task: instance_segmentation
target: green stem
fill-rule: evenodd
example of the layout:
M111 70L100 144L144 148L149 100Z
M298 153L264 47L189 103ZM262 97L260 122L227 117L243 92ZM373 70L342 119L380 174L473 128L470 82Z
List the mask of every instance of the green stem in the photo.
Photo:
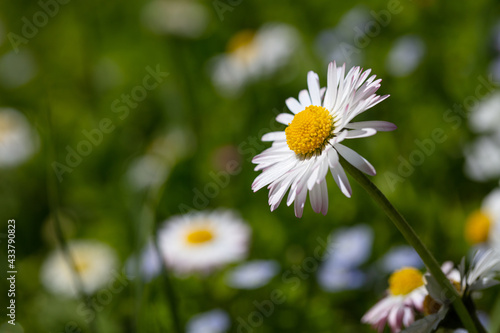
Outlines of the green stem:
M385 196L364 174L341 157L340 158L341 164L344 168L367 192L392 221L396 227L402 234L407 241L416 251L419 255L430 272L449 297L448 298L452 303L453 307L460 318L464 327L470 333L478 333L476 326L461 298L456 290L442 271L437 261L422 242L413 229L405 219L388 200Z

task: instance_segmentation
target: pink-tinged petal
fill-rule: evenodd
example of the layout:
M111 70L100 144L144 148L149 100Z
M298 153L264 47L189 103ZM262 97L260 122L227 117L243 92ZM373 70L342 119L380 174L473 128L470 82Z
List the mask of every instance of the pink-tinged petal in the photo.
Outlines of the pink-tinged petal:
M317 184L309 191L309 195L311 203L312 208L315 213L320 213L322 208L322 195L321 188L319 184Z
M326 180L323 180L320 184L322 195L321 193L322 199L322 207L321 212L325 217L328 211L328 193Z
M414 321L414 314L412 310L410 308L406 307L404 309L404 313L402 321L405 327L407 327L411 325Z
M263 136L261 140L265 142L268 141L286 141L286 135L284 131L280 131L276 132L271 132L264 135Z
M285 102L289 110L295 114L296 114L304 110L304 109L299 101L292 97L289 97Z
M364 128L366 129L354 130L347 131L346 139L351 139L369 137L374 135L378 132L376 130L369 128Z
M297 192L297 196L295 200L294 208L295 214L297 218L301 218L303 213L303 211L305 204L307 196L307 190L304 186L301 191L298 194Z
M364 129L369 128L373 129L377 131L392 131L398 128L397 127L396 125L392 123L384 121L362 121L364 122L360 122L350 123L346 125L345 124L345 128L352 129Z
M311 99L312 105L321 106L320 85L319 80L319 76L315 73L311 71L309 71L307 77L308 86L309 92Z
M298 96L299 98L299 100L304 110L307 106L308 106L312 105L309 93L305 88L304 90L300 91Z
M363 157L353 150L339 143L335 144L335 148L348 162L361 171L369 175L375 175L376 171L374 167Z
M293 120L294 116L288 113L280 113L282 114L278 114L277 118L276 116L276 121L280 123L285 125L289 125Z

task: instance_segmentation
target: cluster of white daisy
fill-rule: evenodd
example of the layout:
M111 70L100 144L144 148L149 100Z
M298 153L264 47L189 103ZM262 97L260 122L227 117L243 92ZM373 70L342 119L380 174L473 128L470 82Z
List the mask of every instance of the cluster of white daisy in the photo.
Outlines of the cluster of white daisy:
M436 280L428 273L424 275L421 271L413 267L404 267L394 272L389 279L389 287L384 298L369 310L362 318L362 322L370 324L381 333L387 324L393 333L399 332L406 326L406 333L429 333L434 331L438 326L451 328L461 323L453 323L447 316L450 312L452 300L448 299L446 291L442 290ZM500 257L497 251L491 249L486 251L481 251L476 253L469 268L465 270L465 260L460 264L459 269L454 268L453 263L447 262L442 266L442 270L464 300L470 300L474 293L500 283L497 279L500 275Z

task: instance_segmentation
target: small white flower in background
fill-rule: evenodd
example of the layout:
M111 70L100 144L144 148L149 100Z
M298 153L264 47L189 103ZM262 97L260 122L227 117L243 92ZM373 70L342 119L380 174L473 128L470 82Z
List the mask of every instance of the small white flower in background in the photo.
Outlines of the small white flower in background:
M318 273L318 282L322 288L328 291L333 292L356 289L362 286L366 279L366 274L357 268L367 261L370 256L372 251L373 237L373 231L369 226L361 224L350 228L342 228L332 233L329 239L329 246L325 254L327 257L325 261L321 266Z
M192 317L188 322L186 326L186 333L222 333L227 332L230 326L230 318L228 314L224 311L220 309L215 309L210 311L198 314Z
M319 55L327 62L335 58L337 62L350 64L355 63L360 64L364 57L363 49L358 47L354 38L359 37L358 33L359 29L363 31L368 21L373 18L370 15L369 10L363 7L355 7L342 16L335 28L322 31L315 40L315 44Z
M495 179L500 179L500 127L497 125L500 124L500 92L495 92L485 98L470 111L469 124L472 130L481 135L472 142L466 145L464 149L464 154L466 159L465 170L466 174L472 179L478 181L485 181Z
M471 213L466 221L464 233L467 241L473 245L481 244L495 248L500 251L500 188L497 188L491 192L484 198L480 209Z
M149 241L143 250L138 256L134 255L129 258L126 263L126 270L128 278L135 277L138 272L141 277L147 282L151 281L154 278L160 274L162 267L161 258L154 245L152 241Z
M140 190L149 188L153 186L158 186L164 183L168 176L170 171L170 168L161 157L154 155L143 155L133 160L127 172L127 177L130 184L136 189Z
M135 158L131 163L127 172L127 181L137 190L147 189L151 187L157 187L163 184L168 177L172 168L180 161L186 157L192 152L194 145L193 139L188 130L180 128L175 128L168 131L164 134L154 139L148 148L146 154Z
M386 66L390 74L397 77L403 77L409 75L417 68L421 61L421 60L425 53L425 45L421 38L417 36L409 35L408 36L404 36L396 40L389 54L386 62Z
M418 269L411 267L405 267L391 274L389 281L389 288L386 296L368 311L360 320L364 323L369 324L380 332L383 332L387 323L393 333L400 332L403 326L408 327L415 321L415 311L421 312L423 309L423 303L427 292L424 283L423 275Z
M167 220L158 231L158 242L161 254L167 265L180 275L195 272L208 273L221 266L244 259L247 255L251 233L250 227L235 212L228 210L220 210L211 212L199 212L189 213L183 216L175 216Z
M354 67L345 75L345 65L338 68L334 62L329 64L328 71L327 88L321 89L318 75L311 71L307 75L308 88L299 93L298 99L290 98L286 100L286 104L292 113L281 113L275 119L288 127L283 131L267 133L262 137L262 141L273 141L272 146L253 158L256 171L263 170L253 183L252 188L254 192L264 187L269 188L269 203L272 212L279 206L286 192L290 189L286 202L288 206L295 202L295 214L299 219L302 215L308 192L313 210L326 216L328 208L328 195L326 181L328 169L344 195L351 197L351 188L344 170L339 161L339 154L355 167L367 174L376 175L374 167L365 159L353 150L339 143L347 139L363 138L374 135L379 131L391 131L397 128L394 124L382 121L350 122L358 115L386 99L389 95L381 96L374 94L380 87L381 79L375 80L375 75L369 77L371 70L364 71L359 67Z
M470 297L470 293L486 289L500 283L497 279L500 275L500 254L496 251L491 249L486 251L476 253L468 270L469 271L465 271L465 262L463 259L459 270L455 269L450 261L443 264L442 269L457 290L459 294L462 298ZM424 301L424 311L425 317L414 322L404 333L431 333L438 327L440 323L446 316L450 307L451 302L442 291L441 287L431 275L426 274L425 277L428 294Z
M424 264L416 251L410 246L402 245L391 248L384 256L380 261L380 265L384 272L390 273L400 269L403 267L408 267L423 268Z
M0 167L13 167L25 161L37 150L38 138L24 115L15 109L9 108L0 108Z
M227 272L225 278L227 285L233 288L240 289L256 289L268 284L271 279L276 276L280 269L280 265L274 260L255 260L243 263Z
M238 95L247 83L271 75L278 69L286 64L294 53L298 45L299 41L298 32L291 26L281 23L268 23L256 31L245 30L238 33L228 42L227 53L218 56L213 59L209 65L213 82L220 93L226 96L234 96Z
M469 121L470 126L473 131L477 133L481 133L494 132L500 131L500 92L495 92L485 98L473 108L470 114Z
M28 50L24 49L17 52L13 51L8 52L0 58L0 84L7 88L17 88L27 83L33 79L37 73L38 69L33 56Z
M144 25L156 34L167 34L189 38L198 38L204 33L209 22L210 17L207 8L202 4L196 1L190 0L153 0L144 7L142 13L142 21Z
M118 259L114 250L106 244L93 240L75 240L69 242L68 246L74 262L75 267L80 277L83 287L85 293L91 294L99 290L99 288L106 286L113 278L113 272L117 269L118 263ZM40 274L42 283L48 290L56 294L63 295L70 297L78 297L78 291L75 279L75 272L68 262L66 255L62 249L57 249L50 254L42 265Z
M500 179L500 133L498 133L496 137L489 135L485 135L478 138L474 141L466 146L464 150L465 160L465 173L470 179L481 182L494 179Z

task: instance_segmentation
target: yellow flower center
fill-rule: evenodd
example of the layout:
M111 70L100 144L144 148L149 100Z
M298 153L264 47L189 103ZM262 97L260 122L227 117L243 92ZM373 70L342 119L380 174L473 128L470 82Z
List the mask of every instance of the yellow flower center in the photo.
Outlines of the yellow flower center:
M201 229L193 231L192 231L188 233L186 239L189 244L193 244L196 245L204 243L210 241L213 237L214 236L212 232L212 231L205 229Z
M405 267L395 272L390 276L389 281L389 290L392 295L405 295L411 292L417 288L424 285L423 275L420 271L414 268L409 267Z
M476 244L481 243L487 241L491 225L491 220L490 216L480 211L477 211L472 213L469 217L466 222L465 229L465 237L468 242L472 244Z
M81 259L78 259L78 257L75 257L74 260L74 269L75 269L77 273L81 273L88 269L89 265L89 262L85 260Z
M326 145L328 141L333 135L333 119L328 110L320 106L308 106L306 109L295 115L292 121L285 130L288 147L298 155L302 155L305 156L316 153L320 153Z
M423 303L423 310L425 315L428 315L437 313L441 307L441 304L434 300L430 295L426 295L426 296Z
M229 41L227 45L227 50L230 54L238 50L243 49L251 45L253 41L255 36L255 32L251 30L243 30L234 35Z

